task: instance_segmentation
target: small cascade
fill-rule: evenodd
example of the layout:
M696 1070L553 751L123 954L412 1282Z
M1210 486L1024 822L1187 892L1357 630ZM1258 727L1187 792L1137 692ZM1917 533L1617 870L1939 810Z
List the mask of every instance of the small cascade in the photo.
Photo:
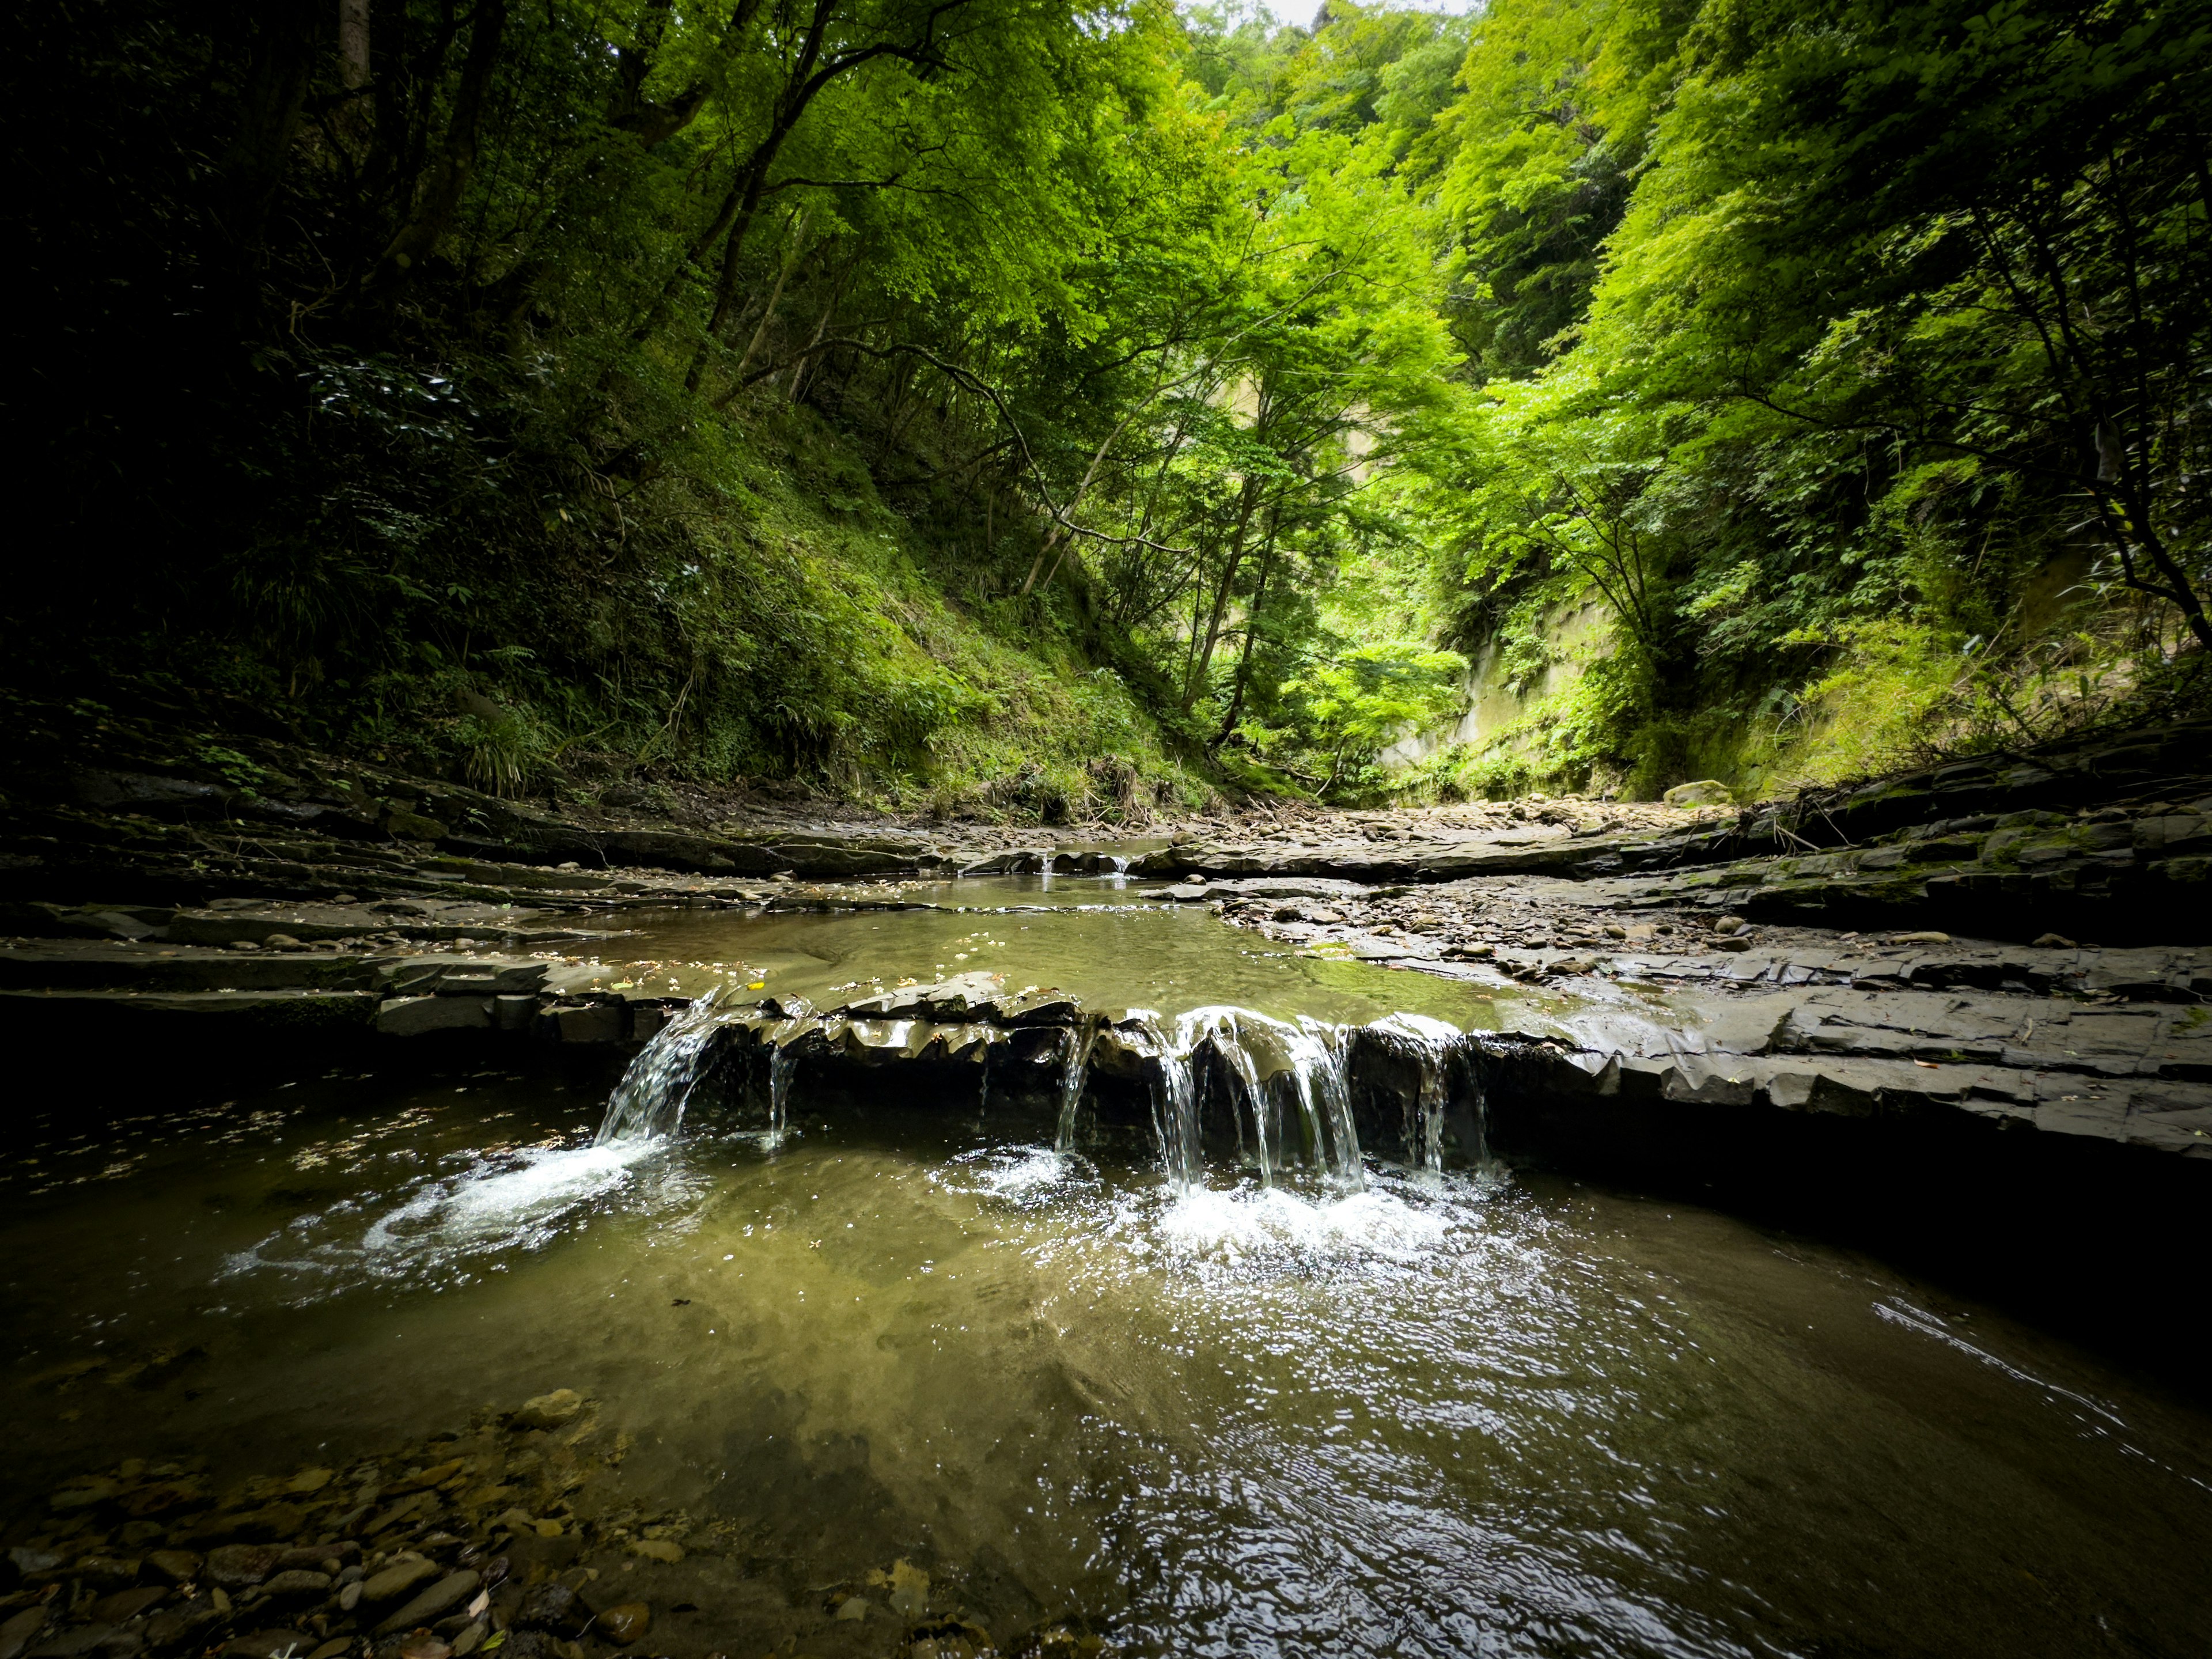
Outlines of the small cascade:
M718 992L710 992L694 1001L652 1038L631 1062L611 1096L595 1143L600 1145L673 1135L680 1127L686 1105L703 1072L708 1040L721 1022L717 1006Z
M1112 884L1117 887L1126 886L1128 877L1127 872L1131 860L1127 855L1108 855L1107 862L1109 867L1108 876Z
M1054 1151L1064 1154L1073 1150L1077 1116L1098 1030L1095 1022L1068 1028L1065 1047Z
M1155 1023L1147 1026L1147 1044L1159 1060L1160 1079L1154 1093L1155 1126L1167 1175L1180 1186L1202 1183L1203 1144L1200 1121L1209 1055L1226 1070L1235 1097L1231 1103L1241 1151L1255 1167L1262 1187L1274 1187L1300 1156L1346 1191L1363 1190L1364 1179L1346 1072L1346 1031L1309 1019L1292 1026L1243 1009L1208 1006L1182 1015L1170 1029ZM1297 1146L1285 1112L1296 1114Z
M1303 1018L1294 1055L1296 1084L1311 1145L1322 1153L1329 1176L1348 1192L1364 1191L1365 1180L1352 1103L1348 1067L1349 1031L1345 1028Z
M1154 1128L1169 1182L1181 1190L1203 1185L1203 1149L1200 1131L1198 1072L1187 1048L1179 1051L1175 1038L1161 1027L1155 1018L1147 1016L1142 1027L1143 1047L1159 1060L1159 1076L1152 1089Z
M769 1122L766 1139L771 1146L784 1139L791 1082L798 1065L798 1050L793 1040L804 1021L789 1021L779 1025L769 1036L768 1050Z
M1417 1014L1400 1012L1387 1017L1370 1028L1389 1034L1415 1061L1418 1070L1418 1091L1406 1101L1406 1141L1409 1151L1417 1152L1420 1167L1433 1173L1441 1173L1447 1088L1446 1067L1463 1040L1461 1032L1445 1023Z

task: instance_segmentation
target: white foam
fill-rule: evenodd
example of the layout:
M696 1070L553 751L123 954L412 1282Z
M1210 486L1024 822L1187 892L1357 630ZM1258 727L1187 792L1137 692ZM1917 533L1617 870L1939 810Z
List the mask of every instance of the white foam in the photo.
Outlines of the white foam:
M1382 1258L1406 1262L1432 1254L1444 1244L1450 1228L1445 1217L1413 1206L1395 1194L1372 1189L1318 1201L1275 1187L1219 1190L1194 1187L1179 1192L1152 1222L1161 1244L1174 1254L1230 1261L1285 1253L1303 1258Z

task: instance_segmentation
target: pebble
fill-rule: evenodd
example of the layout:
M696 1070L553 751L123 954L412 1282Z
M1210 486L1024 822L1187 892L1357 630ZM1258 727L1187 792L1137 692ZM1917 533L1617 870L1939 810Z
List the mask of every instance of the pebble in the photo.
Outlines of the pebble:
M576 1417L581 1410L582 1399L574 1390L563 1388L527 1400L512 1419L514 1425L525 1430L549 1430L563 1425Z
M417 1555L402 1556L362 1583L360 1599L374 1604L392 1601L425 1581L436 1576L440 1570L436 1563Z
M329 1573L318 1571L295 1569L277 1572L262 1585L263 1595L273 1599L302 1599L308 1596L323 1596L330 1590L332 1581Z
M630 1553L647 1559L669 1565L679 1563L684 1557L684 1552L681 1546L666 1540L648 1539L635 1541L629 1547Z
M620 1645L625 1645L641 1639L648 1632L651 1621L650 1607L642 1601L618 1604L602 1612L597 1620L598 1628L610 1640Z
M465 1569L446 1576L379 1623L374 1632L380 1636L428 1622L451 1609L473 1594L481 1582L480 1574Z
M241 1544L222 1546L209 1552L204 1563L205 1576L212 1583L226 1589L240 1589L261 1583L276 1571L284 1549L276 1546Z

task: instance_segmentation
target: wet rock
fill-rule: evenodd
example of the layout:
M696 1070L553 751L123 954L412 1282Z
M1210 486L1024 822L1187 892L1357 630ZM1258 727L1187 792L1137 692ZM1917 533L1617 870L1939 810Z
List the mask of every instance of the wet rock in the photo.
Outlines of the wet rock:
M330 1591L332 1583L331 1575L319 1571L293 1569L277 1571L261 1586L264 1595L272 1600L292 1600L320 1599Z
M643 1639L651 1626L651 1613L647 1604L641 1601L618 1604L599 1613L596 1622L597 1630L608 1639L619 1645L625 1645Z
M428 1623L474 1595L481 1583L481 1576L473 1570L463 1570L441 1577L377 1625L375 1633L381 1635Z
M98 1649L112 1632L113 1626L94 1623L70 1628L29 1645L25 1651L25 1659L81 1659Z
M674 1565L684 1560L685 1553L681 1546L671 1540L648 1539L635 1541L629 1546L629 1553L642 1559L666 1565Z
M1016 1639L1008 1650L1010 1659L1095 1659L1111 1651L1105 1641L1079 1620L1060 1620L1031 1629Z
M76 1575L93 1587L104 1589L116 1589L136 1583L140 1575L143 1563L140 1558L94 1555L79 1559L74 1569Z
M460 1473L464 1467L463 1460L454 1459L434 1465L394 1481L383 1489L383 1496L391 1497L422 1491L440 1486Z
M122 1489L117 1481L103 1477L86 1476L71 1481L57 1489L50 1497L49 1504L57 1513L68 1514L91 1509L116 1498Z
M147 1644L157 1652L196 1646L203 1634L221 1622L222 1615L213 1607L204 1602L196 1602L155 1614L147 1622L145 1632Z
M335 1576L342 1570L347 1562L359 1555L359 1544L349 1540L337 1542L296 1547L285 1551L277 1563L279 1571L296 1570L315 1571Z
M0 1659L17 1659L44 1628L48 1617L48 1607L43 1602L9 1615L0 1626Z
M550 1430L568 1424L579 1414L583 1406L582 1397L573 1389L564 1388L527 1400L511 1419L513 1426L524 1430Z
M629 1019L627 1008L618 1000L555 1007L551 1012L554 1035L562 1042L618 1042L626 1038Z
M316 1644L316 1639L298 1631L288 1629L265 1629L234 1638L219 1650L220 1659L301 1659Z
M372 1606L390 1602L416 1589L421 1584L440 1574L438 1564L416 1554L397 1559L362 1583L360 1599Z
M402 1522L418 1516L435 1508L437 1501L435 1492L421 1492L403 1498L371 1519L363 1528L364 1534L373 1537Z
M998 1650L988 1632L976 1625L955 1618L942 1618L914 1626L907 1633L907 1659L994 1659Z
M94 1602L89 1611L94 1621L120 1626L144 1613L167 1597L170 1592L166 1586L148 1586L123 1589L103 1597Z
M1685 809L1714 805L1734 805L1734 794L1726 785L1716 780L1704 780L1674 786L1664 792L1661 799L1668 806Z
M573 1587L556 1580L532 1587L526 1591L509 1623L515 1628L568 1635L578 1632L593 1618L590 1607Z
M434 995L386 999L379 1004L376 1022L379 1032L392 1036L416 1036L441 1030L486 1029L493 1023L486 1000Z
M259 1585L276 1571L284 1550L270 1545L240 1544L222 1546L208 1552L204 1569L208 1581L228 1590L237 1590Z

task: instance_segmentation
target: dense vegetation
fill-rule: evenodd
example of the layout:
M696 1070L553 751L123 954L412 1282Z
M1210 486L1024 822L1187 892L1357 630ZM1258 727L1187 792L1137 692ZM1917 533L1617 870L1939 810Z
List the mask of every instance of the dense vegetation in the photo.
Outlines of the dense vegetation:
M1914 744L2012 738L2179 687L2208 652L2212 5L2012 0L1500 0L1473 19L1328 4L1313 25L1136 0L725 0L696 13L666 0L339 0L322 8L62 0L15 17L7 106L17 178L4 210L19 269L9 441L27 507L5 647L17 695L210 709L524 791L597 787L611 770L799 781L952 810L1130 815L1230 786L1348 795L1592 781L1644 791L1716 771L1747 787L1872 765ZM1377 752L1464 709L1471 690L1509 712L1409 773L1377 770Z

